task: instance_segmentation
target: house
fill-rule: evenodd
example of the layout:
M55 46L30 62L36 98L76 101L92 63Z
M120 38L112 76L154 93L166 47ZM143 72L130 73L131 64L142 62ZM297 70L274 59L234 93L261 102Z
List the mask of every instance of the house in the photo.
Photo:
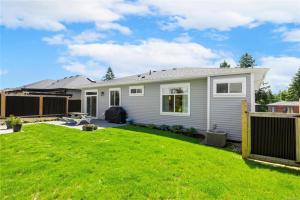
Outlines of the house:
M255 92L260 86L263 81L268 69L262 68L249 68L245 69L237 68L222 69L218 68L175 68L167 70L152 71L145 73L116 79L108 81L102 81L87 85L82 86L82 111L87 112L90 116L103 119L105 111L111 106L121 106L128 112L128 117L136 122L141 123L153 124L182 125L186 127L194 127L200 130L209 130L216 126L219 129L226 131L229 135L230 140L241 141L241 100L246 99L248 103L249 110L255 111Z
M57 80L43 80L29 84L19 87L1 90L1 104L3 104L1 107L1 117L9 116L11 114L18 116L47 115L53 113L58 114L66 113L67 111L72 112L81 111L81 90L77 88L82 85L95 83L96 82L84 76L76 75ZM42 101L44 102L43 111L39 111L40 103L39 97L43 97Z
M299 113L299 111L300 103L297 101L281 101L279 102L273 103L266 105L268 106L268 110L269 112L273 112L290 113Z
M96 82L84 76L78 75L74 76L66 77L65 78L56 80L51 80L47 79L32 83L19 87L9 89L5 89L5 93L7 94L26 95L39 95L60 96L69 96L71 101L72 100L80 100L81 98L81 90L77 88L82 85L95 83Z

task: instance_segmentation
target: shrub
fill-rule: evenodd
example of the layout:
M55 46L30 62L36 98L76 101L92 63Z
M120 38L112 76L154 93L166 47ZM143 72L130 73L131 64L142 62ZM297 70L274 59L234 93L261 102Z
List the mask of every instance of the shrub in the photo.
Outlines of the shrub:
M170 127L170 130L175 133L182 133L184 128L182 125L174 125Z
M147 124L146 127L149 128L153 129L157 129L157 126L154 124Z
M184 129L184 130L183 134L187 136L191 136L197 132L197 130L195 128L191 127L192 128L188 128Z
M14 117L11 123L12 126L18 125L22 125L23 123L24 122L20 119L22 118L16 117Z
M8 129L11 128L12 128L12 122L14 121L15 117L12 115L10 115L9 118L6 119L5 122Z
M85 131L90 131L97 130L98 126L97 128L97 125L93 124L86 124L82 126L82 130Z
M160 125L159 128L161 130L165 131L169 131L170 130L170 126L163 124L164 125Z

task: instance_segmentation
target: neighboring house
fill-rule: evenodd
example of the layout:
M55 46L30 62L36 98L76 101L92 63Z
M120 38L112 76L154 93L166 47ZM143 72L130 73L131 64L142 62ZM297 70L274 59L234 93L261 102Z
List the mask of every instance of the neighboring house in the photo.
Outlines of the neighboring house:
M9 116L11 114L18 116L48 115L53 114L64 114L67 112L81 112L81 90L77 88L82 85L91 84L96 82L88 78L83 76L78 75L76 76L72 76L57 80L44 80L25 85L17 88L5 89L1 91L1 117Z
M57 80L43 80L15 88L7 89L4 90L6 94L28 95L38 95L59 96L69 96L71 101L72 100L80 100L81 98L81 90L77 88L82 85L91 84L96 82L84 76L78 75L75 76L65 77L65 78Z
M283 101L279 102L273 103L266 105L268 106L268 110L269 112L273 112L290 113L299 113L299 108L300 106L298 101Z
M268 69L260 68L243 69L239 68L224 69L216 68L174 68L169 70L153 71L147 73L115 79L110 81L103 81L87 85L82 87L82 111L87 113L91 116L103 119L105 111L111 106L121 106L128 112L128 118L132 119L136 122L141 123L153 124L182 125L186 127L194 127L200 130L207 130L211 129L217 125L217 128L226 131L229 135L229 139L241 141L241 100L246 99L248 103L249 110L255 111L255 92L260 86L263 81Z

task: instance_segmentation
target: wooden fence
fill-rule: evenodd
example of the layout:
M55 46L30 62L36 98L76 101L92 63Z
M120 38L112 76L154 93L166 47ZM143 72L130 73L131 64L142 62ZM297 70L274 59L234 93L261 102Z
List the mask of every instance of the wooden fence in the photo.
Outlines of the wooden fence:
M1 95L1 119L10 116L8 115L23 116L41 116L60 115L64 115L68 113L68 109L69 97L63 96L53 96L39 95L41 96L33 95L7 95L3 93Z
M300 166L300 115L298 114L275 113L257 112L248 112L247 105L247 101L242 101L241 109L242 113L242 154L243 158L252 158L265 161L273 162L290 165Z

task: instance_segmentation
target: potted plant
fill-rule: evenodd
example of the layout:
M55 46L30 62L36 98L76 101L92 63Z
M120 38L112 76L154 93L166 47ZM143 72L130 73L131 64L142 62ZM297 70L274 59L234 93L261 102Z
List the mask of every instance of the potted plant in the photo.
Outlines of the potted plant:
M12 115L10 115L9 118L8 117L5 121L7 128L7 129L11 129L12 127L12 121L13 121L15 117Z
M17 117L15 117L12 122L11 125L12 123L13 132L17 132L21 131L22 126L23 122L22 122L21 118Z

